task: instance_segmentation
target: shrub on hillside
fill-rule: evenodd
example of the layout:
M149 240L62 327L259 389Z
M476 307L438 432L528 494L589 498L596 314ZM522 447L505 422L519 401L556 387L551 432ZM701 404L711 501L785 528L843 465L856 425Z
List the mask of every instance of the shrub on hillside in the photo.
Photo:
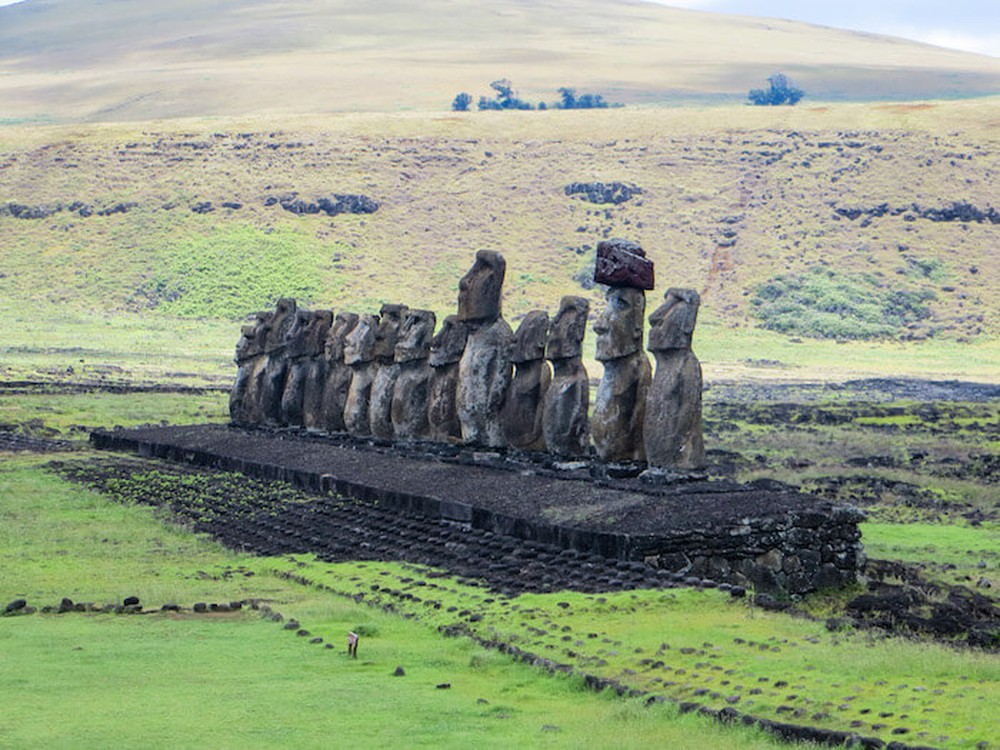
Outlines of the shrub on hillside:
M748 97L751 103L757 106L795 105L805 96L804 91L792 85L786 76L780 73L776 73L768 78L769 89L753 89L749 92Z
M852 339L899 338L907 332L909 326L930 317L929 301L936 297L929 289L908 290L900 289L889 290L875 278L866 274L850 275L820 267L813 267L804 273L780 275L755 288L751 302L754 314L767 329L787 334L818 338Z
M452 103L452 110L457 111L464 112L468 111L472 101L472 96L465 92L460 92L455 98Z
M478 109L483 110L529 110L534 108L531 104L518 98L512 87L512 83L507 79L499 79L491 82L490 87L496 92L492 99L482 95L478 102Z

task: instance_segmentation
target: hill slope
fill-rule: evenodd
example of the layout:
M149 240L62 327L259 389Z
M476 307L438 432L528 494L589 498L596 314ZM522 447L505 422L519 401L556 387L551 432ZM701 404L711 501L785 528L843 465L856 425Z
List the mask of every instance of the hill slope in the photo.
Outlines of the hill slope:
M526 99L553 101L560 85L602 93L608 101L631 104L723 100L737 101L777 69L787 73L815 99L891 99L959 97L1000 92L1000 60L900 40L785 21L732 16L676 9L634 0L504 0L494 3L459 0L355 2L351 0L220 0L144 3L121 0L30 0L0 9L0 118L62 121L144 119L181 116L446 109L457 92L488 93L488 81L509 77Z
M536 307L556 308L561 294L586 294L598 310L602 294L590 284L597 240L618 235L640 242L656 263L657 299L668 286L692 286L703 293L706 318L730 327L769 327L796 336L847 339L877 335L903 339L995 337L998 333L997 238L1000 226L995 104L957 103L935 107L877 105L825 108L510 113L437 116L377 115L289 120L279 130L273 122L208 120L205 124L0 130L0 273L0 295L22 315L39 311L110 311L236 318L291 293L309 304L376 310L381 301L399 301L445 313L453 309L457 282L479 247L502 251L509 261L505 309L511 320ZM380 204L375 213L309 213L308 205L335 194L363 195ZM627 186L607 194L593 183Z

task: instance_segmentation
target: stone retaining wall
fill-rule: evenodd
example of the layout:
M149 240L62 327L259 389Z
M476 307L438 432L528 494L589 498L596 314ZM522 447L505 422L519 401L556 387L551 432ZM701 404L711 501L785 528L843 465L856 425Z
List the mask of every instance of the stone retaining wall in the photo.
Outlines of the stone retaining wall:
M671 529L666 518L665 529L654 534L627 534L547 522L541 519L517 517L493 509L445 498L411 493L357 479L191 448L181 444L140 438L126 431L92 433L91 441L95 448L134 452L141 456L184 462L195 466L238 472L258 478L286 482L309 491L330 492L360 501L372 502L401 513L465 524L472 528L565 549L645 565L689 576L693 582L704 579L738 585L779 596L804 594L818 589L843 587L855 581L866 563L858 523L864 516L856 508L817 501L802 508L787 510L761 517L736 517L721 523L717 519L692 527ZM512 471L509 482L516 484L519 476ZM483 471L480 467L468 466L465 471Z

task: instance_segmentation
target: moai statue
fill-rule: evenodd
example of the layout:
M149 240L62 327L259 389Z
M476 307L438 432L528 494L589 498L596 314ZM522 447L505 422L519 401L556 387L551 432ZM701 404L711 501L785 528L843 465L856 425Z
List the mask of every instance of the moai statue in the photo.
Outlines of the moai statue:
M238 367L237 374L230 394L229 409L231 422L235 424L244 424L252 421L248 409L255 399L255 392L252 387L255 372L264 364L264 344L272 315L269 311L256 313L254 324L242 327L240 340L236 346L235 361Z
M561 299L559 311L551 324L544 354L553 365L552 379L545 395L543 411L543 430L547 450L562 456L585 456L589 447L589 380L582 362L582 341L585 335L589 304L584 297L566 296Z
M505 399L501 415L507 441L510 446L524 450L545 450L545 444L542 420L544 400L551 380L550 366L545 359L545 349L549 328L549 317L546 311L532 311L526 315L514 335L511 360L515 367L515 372Z
M346 431L355 436L366 436L371 434L369 407L375 371L374 354L379 319L376 315L364 314L359 317L357 324L345 338L344 347L344 363L352 369L352 375L343 414Z
M336 316L325 341L324 355L326 364L326 373L322 396L321 413L319 427L328 432L345 432L344 411L352 376L352 368L344 362L345 339L358 323L359 315L348 312L340 312Z
M428 433L428 405L430 381L433 372L428 362L436 320L435 314L431 311L408 309L405 314L403 325L395 349L395 362L399 371L395 382L391 407L392 425L395 437L401 439L425 439Z
M467 325L459 320L457 315L446 316L442 323L441 328L431 341L428 364L433 369L429 385L428 408L429 439L439 442L459 442L462 437L461 425L458 415L456 399L459 365L466 344L467 334Z
M513 335L510 327L501 316L501 296L506 264L504 258L497 252L480 250L472 267L460 281L458 300L458 318L468 326L468 339L460 362L456 398L463 443L492 447L504 447L505 439L500 414L511 379L510 349Z
M290 425L316 428L318 420L325 374L323 355L325 340L333 320L332 311L316 311L312 312L299 310L302 321L294 339L289 342L287 352L289 363L281 405L282 423Z
M642 345L645 320L645 291L654 288L653 265L638 245L622 240L611 240L598 243L594 282L608 285L605 307L593 327L596 334L596 359L603 364L604 371L596 393L591 425L591 433L597 455L603 462L644 461L643 424L647 395L651 379L651 366Z
M400 369L395 363L395 350L403 320L403 315L407 309L406 305L390 304L383 304L380 313L374 352L376 367L371 393L369 417L371 434L380 438L389 439L393 437L391 410L395 382Z
M291 298L278 299L265 342L265 364L260 373L257 388L258 399L254 421L260 423L277 424L281 423L281 403L288 366L286 348L290 340L294 339L297 327L303 323L298 314L296 301Z
M698 469L706 466L701 419L702 373L699 361L690 348L701 298L695 290L672 288L665 293L664 303L651 315L648 348L655 356L656 368L647 398L643 432L647 461L652 469Z

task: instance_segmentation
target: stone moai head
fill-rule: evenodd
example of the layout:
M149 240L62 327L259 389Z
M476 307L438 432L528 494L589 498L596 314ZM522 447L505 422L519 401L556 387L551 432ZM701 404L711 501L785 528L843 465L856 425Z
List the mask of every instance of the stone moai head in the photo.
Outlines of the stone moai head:
M273 314L269 311L255 313L255 323L242 327L240 340L237 345L235 361L242 362L259 355L263 353L268 332Z
M559 311L551 323L545 349L545 357L550 360L557 360L578 357L582 355L582 341L585 335L587 318L589 311L589 303L585 298L576 296L565 296L561 299Z
M299 307L291 317L292 323L287 329L284 338L284 346L288 356L299 356L306 353L307 335L313 319L313 312Z
M511 360L514 364L518 364L545 359L545 350L550 324L548 313L544 311L531 311L523 319L514 336Z
M403 323L395 349L395 362L400 363L425 359L429 357L436 321L436 317L434 313L428 310L408 309L405 313Z
M700 303L700 295L693 289L669 288L665 294L663 303L650 317L650 328L648 348L651 352L676 349L690 349Z
M328 310L321 310L312 312L312 319L308 322L304 337L304 354L314 358L324 353L326 339L333 321L333 312Z
M271 317L264 345L264 351L269 353L277 350L283 346L290 331L296 321L297 304L294 298L282 298L277 301L275 310Z
M630 355L642 349L645 314L645 290L632 287L610 287L606 294L606 306L598 317L593 329L596 334L596 359L600 361L609 361Z
M326 336L325 347L325 355L328 362L333 363L342 363L344 359L345 338L356 326L359 318L357 314L349 312L338 312Z
M433 367L442 367L460 362L464 350L468 333L468 329L465 323L459 320L457 315L446 316L443 321L440 329L430 342L430 351L429 364Z
M403 315L407 309L407 305L395 304L383 304L380 309L379 323L376 335L376 340L374 356L378 360L391 362L394 358L396 346L403 321Z
M502 255L493 251L481 250L476 253L475 263L460 281L458 300L458 317L461 321L476 322L490 322L501 316L501 294L505 274L506 262Z
M370 362L375 358L376 337L379 326L379 316L368 314L358 316L358 322L346 336L344 342L344 363L348 365L362 364Z

